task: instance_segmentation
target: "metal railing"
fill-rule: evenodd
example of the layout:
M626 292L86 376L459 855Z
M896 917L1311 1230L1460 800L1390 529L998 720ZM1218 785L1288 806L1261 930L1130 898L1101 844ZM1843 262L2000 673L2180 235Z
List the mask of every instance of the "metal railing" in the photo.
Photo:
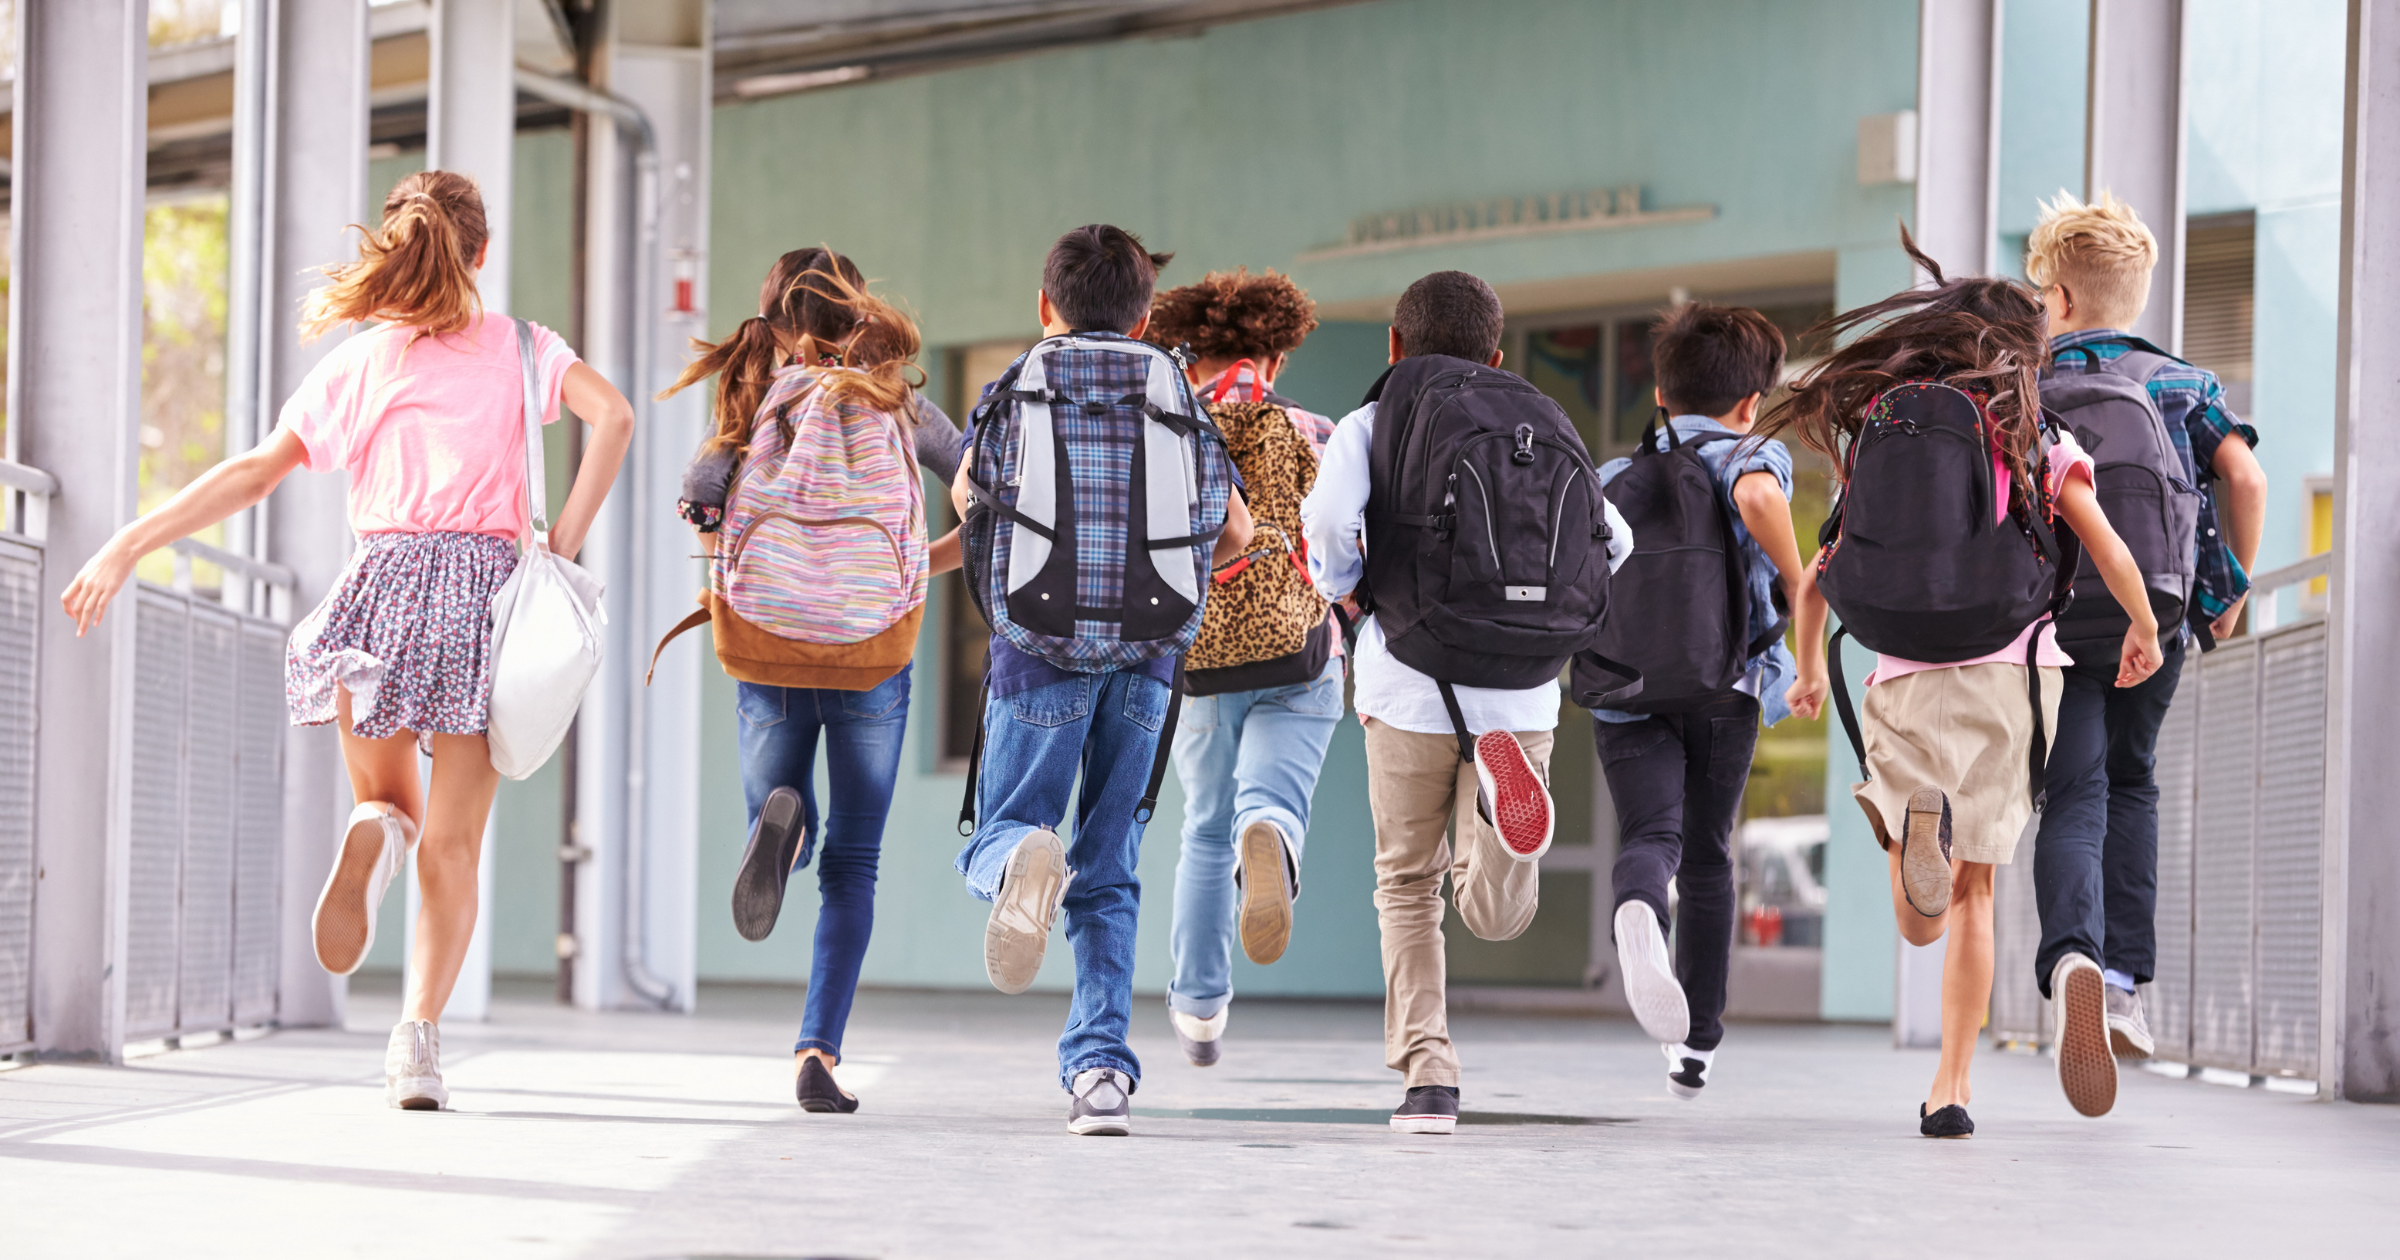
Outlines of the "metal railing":
M38 469L0 459L0 1054L31 1043L30 975L35 874L33 852L38 635L48 499L57 490L54 478Z
M2159 1059L2248 1076L2313 1078L2317 1074L2320 1036L2324 741L2328 693L2327 635L2321 597L2301 588L2328 573L2330 556L2320 555L2253 577L2249 633L2189 658L2158 740L2155 775L2160 790L2156 974L2144 992ZM2018 861L1998 871L1995 912L1995 980L1991 1026L1996 1040L2048 1044L2051 1015L2034 984L2033 963L2039 939L2030 848L2021 844ZM2295 615L2282 616L2287 594Z
M277 993L283 748L286 719L283 651L294 576L289 570L186 539L175 544L174 585L136 585L134 761L126 971L127 1038L168 1037L272 1021ZM224 580L214 600L193 589L193 562L217 565Z

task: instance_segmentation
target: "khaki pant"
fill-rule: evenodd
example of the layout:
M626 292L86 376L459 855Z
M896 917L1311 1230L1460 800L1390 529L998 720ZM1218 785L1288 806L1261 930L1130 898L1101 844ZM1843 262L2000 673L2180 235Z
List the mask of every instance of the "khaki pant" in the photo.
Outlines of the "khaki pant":
M1449 873L1460 917L1483 940L1512 940L1530 926L1538 905L1538 864L1516 861L1476 811L1477 778L1472 764L1461 761L1454 736L1414 733L1369 720L1365 736L1370 805L1376 836L1376 901L1386 988L1386 1065L1405 1074L1407 1087L1459 1084L1459 1065L1447 1032L1442 880ZM1546 786L1552 732L1514 733ZM1447 833L1459 836L1455 857Z

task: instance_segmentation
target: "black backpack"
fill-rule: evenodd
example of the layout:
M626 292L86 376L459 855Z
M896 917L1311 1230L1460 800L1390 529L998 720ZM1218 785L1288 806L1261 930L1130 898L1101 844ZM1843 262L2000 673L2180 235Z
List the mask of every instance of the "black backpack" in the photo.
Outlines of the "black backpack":
M1366 397L1378 405L1372 442L1361 604L1377 617L1393 657L1437 681L1466 759L1473 758L1453 686L1524 689L1555 678L1571 657L1593 645L1609 602L1608 529L1599 482L1583 443L1560 406L1516 374L1445 355L1408 356L1383 374Z
M2131 347L2115 360L2103 360L2085 343L2061 353L2082 355L2092 366L2088 372L2044 375L2040 398L2095 460L2094 481L2099 505L2141 569L2159 625L2170 628L2185 621L2195 582L2200 494L2145 383L2168 362L2183 362L2136 337L2105 338ZM2058 619L2061 642L2113 645L2130 627L2130 618L2109 594L2088 552L2077 566L2074 581L2078 598Z
M1878 653L1935 664L1967 661L2005 648L2028 626L2067 607L2079 550L2071 533L2053 529L2046 477L2047 436L2034 452L2026 512L2001 514L1984 414L1975 399L1951 385L1922 381L1899 385L1879 396L1846 453L1844 484L1821 531L1818 588L1842 623L1828 649L1829 679L1839 717L1864 769L1863 743L1842 673L1840 639L1849 635ZM2040 802L2046 748L2037 669L2031 669L2039 635L2028 642L2028 688L2035 720L2029 775L2034 800Z
M1682 439L1662 410L1643 431L1630 463L1603 490L1631 529L1634 550L1610 581L1618 614L1604 621L1595 649L1576 655L1570 685L1578 704L1595 705L1598 697L1623 686L1625 678L1600 662L1613 659L1639 670L1639 697L1620 706L1623 711L1648 714L1684 712L1731 689L1747 672L1749 661L1781 638L1788 617L1754 638L1748 632L1753 609L1747 569L1715 472L1700 452L1710 444L1739 441L1737 435L1719 434L1691 440ZM1663 427L1667 446L1661 451L1654 434ZM1638 620L1623 615L1627 609L1639 610Z

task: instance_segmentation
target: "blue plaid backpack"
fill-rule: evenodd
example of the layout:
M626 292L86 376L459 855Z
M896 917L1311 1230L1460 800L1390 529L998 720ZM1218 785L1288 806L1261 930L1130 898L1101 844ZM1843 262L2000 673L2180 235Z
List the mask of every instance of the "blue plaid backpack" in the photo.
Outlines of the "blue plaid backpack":
M1119 335L1075 332L1043 340L1025 353L988 389L970 417L969 482L973 500L961 532L968 589L996 635L1020 650L1073 672L1099 673L1185 652L1199 634L1214 539L1224 527L1234 475L1224 444L1169 351Z

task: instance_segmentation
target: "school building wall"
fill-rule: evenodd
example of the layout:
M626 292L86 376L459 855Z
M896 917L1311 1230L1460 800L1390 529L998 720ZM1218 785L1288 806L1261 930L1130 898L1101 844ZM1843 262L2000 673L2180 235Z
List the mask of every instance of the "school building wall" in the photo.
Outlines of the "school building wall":
M1447 266L1473 271L1499 286L1513 319L1700 295L1812 288L1849 307L1910 282L1894 240L1912 190L1856 181L1856 121L1914 105L1917 7L1905 0L1828 4L1389 0L1225 26L1199 35L1079 48L939 73L720 107L714 128L711 327L721 335L747 314L761 274L780 251L823 241L847 253L922 319L932 396L949 398L954 350L1036 335L1032 304L1049 241L1080 222L1116 221L1177 256L1165 284L1240 265L1287 270L1318 299L1324 319L1280 386L1316 409L1343 414L1383 366L1383 318L1409 280ZM2305 551L2301 481L2328 469L2343 17L2338 0L2192 0L2191 214L2254 209L2258 215L2256 412L2275 489L2263 566ZM938 589L915 668L910 728L884 847L876 933L862 976L869 984L980 987L982 910L951 871L961 774L939 764L946 592ZM1381 992L1360 729L1346 715L1320 780L1295 941L1271 969L1236 958L1236 992L1372 996ZM2008 0L2002 168L2003 257L2032 225L2034 197L2081 184L2083 0ZM710 670L704 719L699 974L710 981L804 979L815 908L813 876L801 873L774 937L756 946L735 937L722 907L744 838L731 682ZM1713 205L1708 220L1312 258L1357 216L1430 205L1639 183L1645 208ZM1888 1018L1893 942L1882 863L1847 798L1854 769L1838 738L1827 767L1830 843L1822 1012L1833 1018ZM494 965L502 973L547 973L556 921L556 767L501 790L494 902ZM556 131L519 138L512 280L516 312L564 327L569 147ZM1491 946L1451 932L1453 969L1469 982L1573 986L1584 977L1591 876L1563 869L1545 875L1543 916L1520 942ZM1138 986L1163 990L1181 798L1172 777L1146 840ZM1588 719L1570 709L1561 724L1557 777L1564 847L1595 826ZM422 160L413 153L377 162L375 195ZM400 932L385 933L369 965L397 968ZM1056 989L1071 975L1062 945L1041 978Z

